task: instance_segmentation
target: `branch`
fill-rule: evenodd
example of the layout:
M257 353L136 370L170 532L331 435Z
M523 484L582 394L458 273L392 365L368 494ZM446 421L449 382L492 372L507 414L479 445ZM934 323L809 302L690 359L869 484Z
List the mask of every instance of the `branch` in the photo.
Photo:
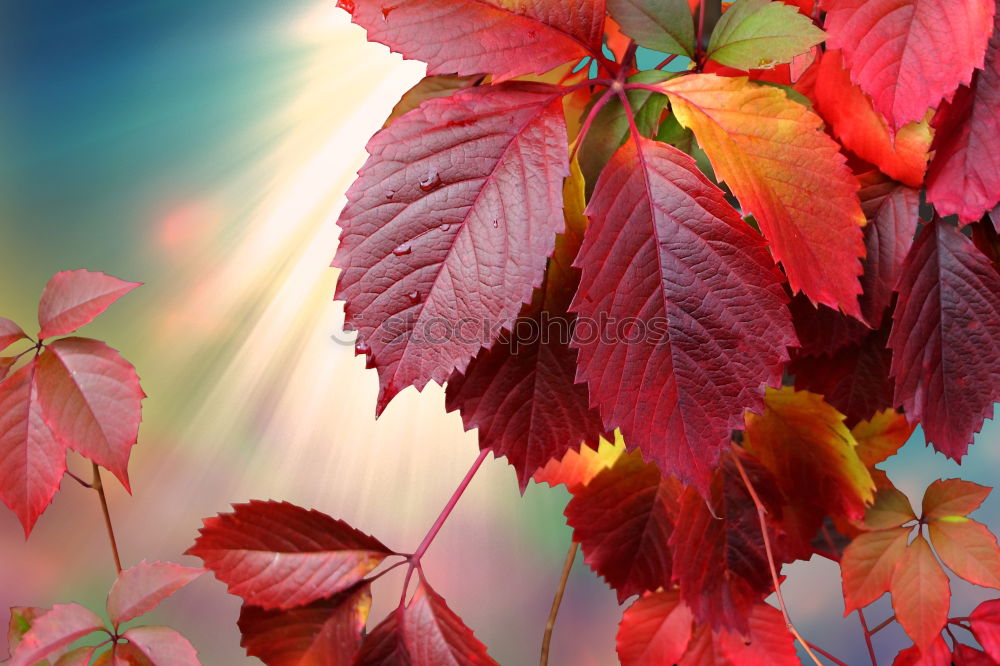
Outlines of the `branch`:
M780 609L784 618L787 628L806 651L817 666L823 666L809 645L802 637L794 626L789 616L780 587L780 583L773 555L765 517L767 512L760 499L734 449L730 449L730 453L756 508L760 525L771 575Z
M897 616L893 615L875 627L870 631L870 634L873 635L880 631L897 619L895 618Z
M857 614L863 630L866 643L870 658L873 666L878 666L876 657L871 639L871 633L868 628L867 623L861 608L857 608Z
M118 549L102 481L100 474L99 466L93 462L93 480L91 485L97 492L100 499L103 514L111 547L117 573L121 573L122 567Z
M547 666L551 639L555 622L561 603L570 572L572 568L578 550L579 544L573 541L566 557L559 584L557 588L544 633L541 650L540 666Z

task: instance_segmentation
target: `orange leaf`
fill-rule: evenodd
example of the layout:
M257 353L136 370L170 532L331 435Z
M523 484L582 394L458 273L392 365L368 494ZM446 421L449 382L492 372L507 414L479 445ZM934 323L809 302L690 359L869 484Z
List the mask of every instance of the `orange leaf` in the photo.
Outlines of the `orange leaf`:
M874 601L888 591L895 571L906 550L906 543L910 528L895 528L860 534L845 550L841 562L842 581L845 604L845 615Z
M921 650L926 650L939 635L946 623L950 604L950 586L948 578L936 559L929 545L921 534L908 547L893 575L890 587L892 603L897 619L909 636Z
M992 489L975 483L959 479L935 480L925 491L922 504L923 517L927 522L949 516L966 516L977 509L990 493Z
M916 426L910 424L904 415L892 409L887 409L877 413L869 419L857 423L852 430L852 434L857 442L858 446L856 450L863 463L870 468L896 454L909 438Z
M660 85L670 98L674 114L682 125L691 129L709 158L717 175L729 185L746 213L753 214L770 243L775 259L782 263L793 291L802 291L815 303L822 303L860 317L857 297L861 290L858 278L864 249L861 228L866 222L857 197L858 185L836 143L819 129L823 121L807 108L788 99L780 88L753 84L745 78L718 77L709 73L678 77Z
M902 493L893 487L878 490L874 504L865 514L865 526L871 529L878 530L901 526L905 523L917 518L907 497Z
M997 544L997 539L986 526L974 520L960 517L954 518L950 517L929 522L929 532L935 551L945 565L962 578L976 585L1000 589L1000 549Z

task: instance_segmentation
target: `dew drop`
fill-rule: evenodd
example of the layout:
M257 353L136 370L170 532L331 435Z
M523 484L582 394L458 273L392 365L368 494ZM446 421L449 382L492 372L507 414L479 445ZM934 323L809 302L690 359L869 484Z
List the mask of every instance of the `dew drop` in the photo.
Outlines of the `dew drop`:
M385 198L390 201L395 195L395 190L386 190L385 194Z
M387 7L382 7L381 11L384 21L387 21L390 13L397 7L394 6Z
M450 230L451 226L450 224L446 223L439 225L439 230L443 232L447 232Z
M493 228L498 228L499 226L499 221L495 219L492 223Z
M420 294L416 291L410 291L407 295L410 301L415 304L420 302Z
M355 2L352 0L338 0L337 6L342 9L353 15L355 8Z
M431 168L427 173L419 182L420 189L426 192L434 189L440 185L442 181L437 170Z
M395 256L403 256L409 254L412 250L412 249L409 243L405 243L398 246L392 251Z
M368 354L370 351L370 346L363 340L358 340L355 346L357 354Z

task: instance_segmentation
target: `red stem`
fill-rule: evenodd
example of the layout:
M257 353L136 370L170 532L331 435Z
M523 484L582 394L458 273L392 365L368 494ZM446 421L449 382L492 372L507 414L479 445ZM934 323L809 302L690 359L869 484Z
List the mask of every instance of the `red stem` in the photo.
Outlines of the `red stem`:
M873 635L880 631L896 620L896 616L893 615L872 629L871 628L870 634Z
M871 660L872 666L878 666L871 638L871 634L867 625L862 609L858 607L857 614L863 630L866 643L869 654Z
M414 553L408 557L409 567L404 582L401 598L400 605L404 604L410 580L414 570L421 568L420 560L443 526L447 519L487 456L489 449L484 449L480 453L451 497Z
M613 90L609 89L603 95L593 106L587 116L578 134L568 161L572 162L575 157L578 150L597 115L614 94Z
M707 0L701 0L699 3L699 13L697 33L696 53L698 61L700 62L703 51L703 41L706 5Z
M122 572L122 567L117 545L102 481L99 466L93 462L93 481L91 485L94 490L98 493L114 560L115 567L118 574Z
M804 645L807 649L811 649L833 662L838 666L848 666L847 664L821 648L813 644L804 643Z
M676 53L665 58L660 64L655 67L655 69L661 69L667 65L677 57Z

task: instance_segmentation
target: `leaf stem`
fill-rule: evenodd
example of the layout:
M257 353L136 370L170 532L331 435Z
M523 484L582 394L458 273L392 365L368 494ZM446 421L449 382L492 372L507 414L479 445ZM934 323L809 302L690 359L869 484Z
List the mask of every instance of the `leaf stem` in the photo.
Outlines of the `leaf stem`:
M410 580L415 569L421 569L420 561L423 556L443 526L447 519L487 456L489 449L483 449L480 453L439 515L414 553L407 558L409 565L404 582L401 595L400 606L404 605Z
M847 664L821 648L813 644L803 643L804 646L807 650L812 649L838 666L848 666Z
M730 453L756 508L760 525L768 563L778 602L788 630L804 648L817 666L823 666L812 650L809 643L804 640L795 627L790 618L781 590L780 583L774 559L765 516L767 512L734 449L730 449Z
M858 617L864 633L864 636L871 661L872 666L878 666L871 638L871 634L867 625L862 609L858 607L857 612Z
M896 620L896 616L893 615L884 621L872 629L871 628L870 634L873 635L877 633L883 629Z
M65 474L76 481L84 487L89 489L93 489L93 485L68 470L66 470Z
M699 3L699 11L697 32L696 41L696 58L700 65L701 56L703 53L703 43L705 20L706 8L707 0L701 0Z
M93 463L93 480L91 486L98 493L115 564L116 572L120 574L122 570L122 567L116 540L111 520L107 501L100 473L100 469L97 463Z
M555 622L562 600L570 573L576 557L579 546L577 542L573 541L570 547L565 560L559 584L556 591L543 636L541 649L540 666L547 666L551 640Z
M657 69L661 69L673 61L677 56L677 54L670 55L654 68Z
M614 90L609 88L598 100L591 109L587 116L578 133L572 150L568 161L572 162L576 155L597 115L614 94Z

